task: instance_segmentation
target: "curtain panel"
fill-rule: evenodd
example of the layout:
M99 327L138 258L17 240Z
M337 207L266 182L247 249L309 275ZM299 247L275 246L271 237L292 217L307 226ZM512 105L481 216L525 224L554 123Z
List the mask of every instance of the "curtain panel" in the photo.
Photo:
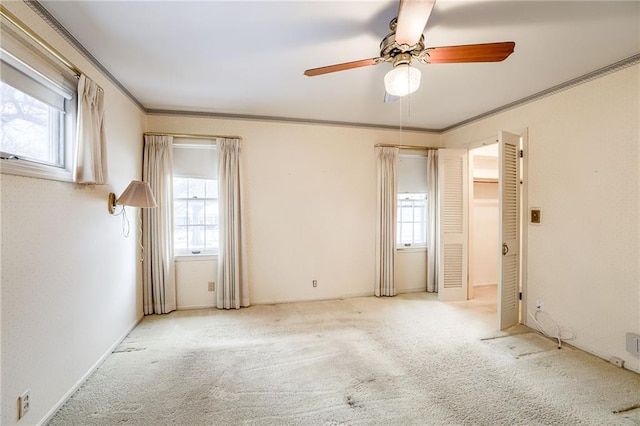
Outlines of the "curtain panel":
M174 270L173 249L173 142L172 136L145 135L143 159L143 180L148 182L155 197L158 207L151 209L142 209L143 219L143 283L144 315L168 313L176 309L176 290Z
M427 292L438 292L438 260L439 253L437 252L438 246L439 230L438 205L439 201L438 192L438 172L437 168L438 160L438 150L429 150L427 154L427 183L428 187L427 198L428 203L427 222L427 245L428 249L427 270Z
M74 179L76 183L91 184L107 184L107 169L106 134L104 124L104 98L102 89L94 82L83 74L79 77L78 88L78 104L76 138L76 146L74 170Z
M396 241L397 167L399 148L393 147L376 147L377 173L377 217L376 240L376 271L375 296L395 296L395 269Z
M245 245L241 190L241 143L239 139L220 138L217 142L218 152L219 208L219 244L218 269L217 307L221 309L237 309L250 305L247 267L246 244Z

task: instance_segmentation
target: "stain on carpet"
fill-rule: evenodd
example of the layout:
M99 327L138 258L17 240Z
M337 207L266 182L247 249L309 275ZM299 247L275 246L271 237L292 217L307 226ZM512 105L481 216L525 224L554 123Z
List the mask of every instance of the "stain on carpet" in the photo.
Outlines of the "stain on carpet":
M120 348L120 347L116 349L111 353L125 353L132 352L143 351L147 349L145 348L138 348L130 347Z
M521 357L537 353L553 350L557 350L557 343L536 333L526 333L517 335L494 338L485 340L483 341L511 355L517 359Z

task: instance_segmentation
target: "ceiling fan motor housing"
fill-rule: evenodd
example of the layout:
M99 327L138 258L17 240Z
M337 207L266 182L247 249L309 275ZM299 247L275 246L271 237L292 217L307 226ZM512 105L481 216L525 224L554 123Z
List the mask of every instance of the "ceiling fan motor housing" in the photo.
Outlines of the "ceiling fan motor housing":
M397 18L393 18L390 23L389 26L392 31L380 42L380 57L389 62L393 62L394 66L402 64L407 64L411 62L412 57L419 58L421 54L425 49L424 42L424 38L423 34L417 44L411 46L403 45L399 45L396 41L396 32Z

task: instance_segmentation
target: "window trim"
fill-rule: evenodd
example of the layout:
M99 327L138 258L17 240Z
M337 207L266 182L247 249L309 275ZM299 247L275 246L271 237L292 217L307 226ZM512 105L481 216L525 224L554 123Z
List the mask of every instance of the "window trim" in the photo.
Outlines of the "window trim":
M60 112L61 118L57 129L59 134L56 141L59 145L61 165L46 164L35 159L21 158L13 153L3 153L0 162L0 173L51 180L70 182L74 182L74 176L73 169L75 149L75 130L77 118L77 91L67 90L62 88L52 81L48 80L44 74L3 49L1 53L2 60L14 68L20 73L36 81L41 85L64 97L64 111ZM22 93L29 94L20 88L9 85ZM53 109L59 111L53 105L48 106Z
M217 257L219 253L219 247L209 250L203 250L199 253L194 253L187 250L180 250L176 248L175 240L176 230L179 226L186 227L197 227L218 226L218 233L219 231L219 224L217 223L210 225L205 224L201 225L179 225L175 223L175 206L174 208L174 215L173 220L174 220L172 233L173 243L173 253L174 259L179 259L182 261L186 261L189 259L193 260L203 258L203 260L208 257ZM174 205L176 201L182 201L197 200L212 201L218 202L219 198L201 197L203 198L186 197L176 197L174 189L173 194L172 202ZM178 175L172 175L172 186L175 181L175 178L216 181L216 179L209 178L193 177ZM217 218L219 219L219 210Z
M401 201L401 197L409 195L419 195L425 198L415 199L410 199L410 201L424 201L424 206L425 212L423 225L425 233L424 238L424 243L413 243L406 245L398 241L400 234L396 235L396 239L395 244L396 250L409 251L426 251L428 247L428 197L426 193L418 192L404 192L402 193L398 193L396 199L396 210L400 209L398 202ZM410 222L401 222L399 214L396 220L396 227L401 227L401 223L410 223L412 224L419 223L414 221Z

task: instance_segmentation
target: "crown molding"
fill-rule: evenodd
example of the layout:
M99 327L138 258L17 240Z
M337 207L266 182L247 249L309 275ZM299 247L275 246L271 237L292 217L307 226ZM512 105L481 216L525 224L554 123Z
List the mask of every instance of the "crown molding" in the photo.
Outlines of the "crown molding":
M440 129L383 125L376 124L307 119L253 115L216 113L200 111L190 111L155 109L147 108L121 83L58 21L46 10L38 0L24 0L27 5L36 13L87 60L98 69L134 103L146 114L151 115L184 116L225 119L280 122L291 123L366 128L388 130L397 130L441 134L451 131L469 124L522 106L618 71L640 63L640 53L576 78L486 112L453 124Z

